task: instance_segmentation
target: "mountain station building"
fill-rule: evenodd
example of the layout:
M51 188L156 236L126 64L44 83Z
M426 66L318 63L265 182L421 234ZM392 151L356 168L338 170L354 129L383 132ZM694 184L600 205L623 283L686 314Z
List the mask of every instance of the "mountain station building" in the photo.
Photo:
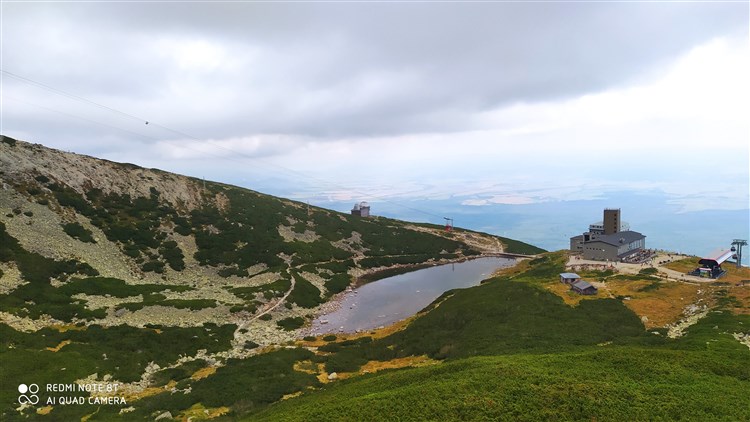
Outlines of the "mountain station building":
M591 224L587 232L570 238L570 251L580 253L583 259L614 262L623 261L631 261L645 252L645 236L639 232L631 231L629 225L620 220L621 209L605 209L603 221Z

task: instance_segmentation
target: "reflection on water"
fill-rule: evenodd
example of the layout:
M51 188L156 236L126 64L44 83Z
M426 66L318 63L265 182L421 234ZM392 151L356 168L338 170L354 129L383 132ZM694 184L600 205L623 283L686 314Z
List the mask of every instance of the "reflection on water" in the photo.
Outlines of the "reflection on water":
M312 324L312 333L349 332L371 329L391 324L414 315L448 290L478 285L480 281L489 277L497 269L515 264L515 259L493 257L476 259L467 262L437 266L387 278L367 284L345 295L338 310L329 314L318 317Z

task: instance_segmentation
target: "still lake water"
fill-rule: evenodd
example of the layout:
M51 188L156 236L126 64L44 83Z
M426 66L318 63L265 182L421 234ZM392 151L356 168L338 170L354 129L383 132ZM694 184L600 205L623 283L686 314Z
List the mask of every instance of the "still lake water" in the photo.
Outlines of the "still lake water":
M446 291L457 288L464 288L479 285L481 281L489 277L496 269L513 265L517 261L513 259L493 257L489 258L480 258L460 263L441 265L383 279L367 284L346 294L339 309L329 314L320 316L313 321L312 333L354 332L358 330L367 330L388 325L412 316L428 305Z

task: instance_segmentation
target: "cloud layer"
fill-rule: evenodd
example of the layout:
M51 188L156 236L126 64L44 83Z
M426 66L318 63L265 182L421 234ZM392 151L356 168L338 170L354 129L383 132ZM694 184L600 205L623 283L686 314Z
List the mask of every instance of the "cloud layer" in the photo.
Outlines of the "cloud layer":
M60 148L270 190L282 195L307 195L307 199L452 197L466 206L540 202L595 195L596 189L658 189L683 199L685 208L748 206L748 44L748 7L740 3L105 3L2 3L2 68L46 85L41 87L2 73L2 133ZM96 105L57 94L50 87L92 100Z

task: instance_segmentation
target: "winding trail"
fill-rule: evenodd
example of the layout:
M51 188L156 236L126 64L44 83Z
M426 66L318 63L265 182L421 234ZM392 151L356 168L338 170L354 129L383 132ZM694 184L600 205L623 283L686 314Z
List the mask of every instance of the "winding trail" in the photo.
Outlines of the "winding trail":
M290 274L291 284L289 290L273 305L267 309L253 317L247 322L251 322L272 311L283 303L288 297L292 292L295 286L296 282L295 277Z
M292 292L295 287L296 281L294 276L290 272L288 268L286 273L290 274L291 283L289 290L274 304L270 307L238 325L238 326L234 333L234 340L237 341L241 330L246 328L248 324L258 319L262 316L269 313L275 309L283 303L288 297Z

